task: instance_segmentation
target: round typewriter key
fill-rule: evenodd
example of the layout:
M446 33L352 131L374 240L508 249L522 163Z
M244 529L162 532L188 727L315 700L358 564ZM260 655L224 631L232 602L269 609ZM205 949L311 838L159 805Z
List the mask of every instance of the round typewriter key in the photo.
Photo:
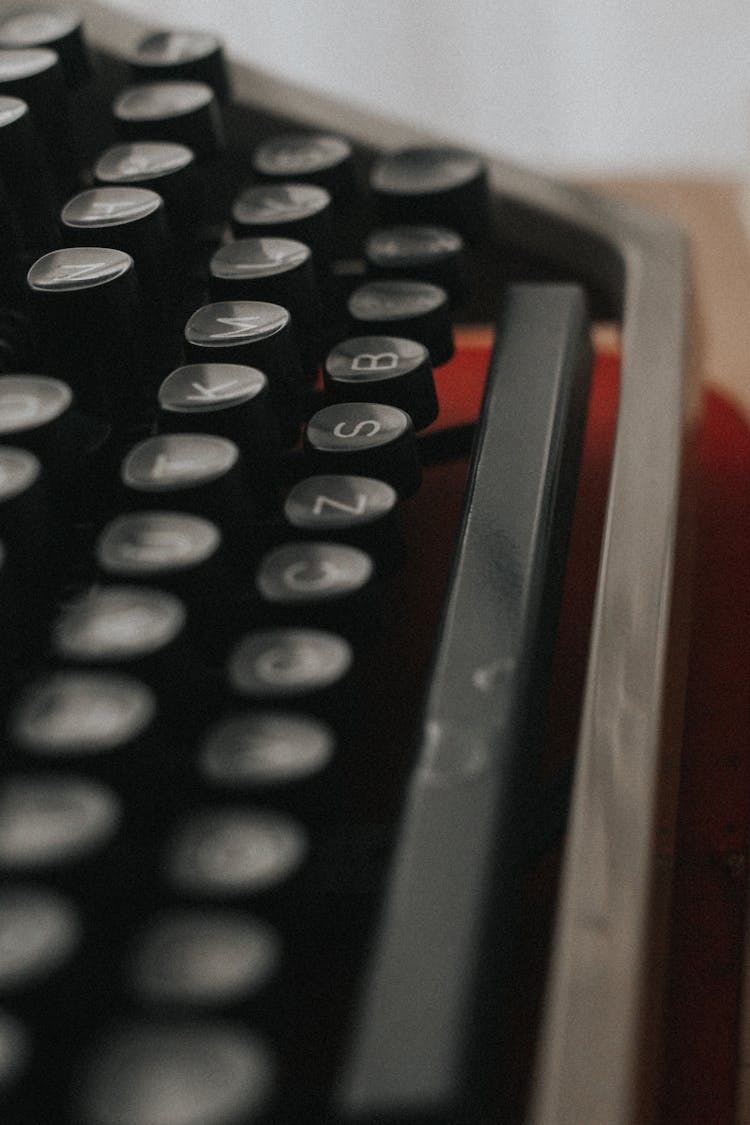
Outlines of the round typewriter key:
M96 667L121 668L149 682L173 689L176 681L182 682L186 669L186 610L182 601L167 591L134 585L96 587L65 607L53 626L51 644L53 653L66 663Z
M71 408L73 401L72 391L66 383L52 377L29 374L8 375L0 377L0 442L18 445L42 453L51 443L51 433L59 428L60 421Z
M13 49L0 49L0 94L21 99L29 106L35 130L43 145L48 170L54 180L57 190L64 196L74 191L80 159L74 140L75 132L71 127L68 109L68 93L58 53L44 46Z
M404 543L398 508L398 496L394 488L383 480L347 474L330 474L306 477L290 490L284 504L284 518L297 534L315 538L341 540L360 547L372 556L381 571L395 570L403 563Z
M138 512L117 517L105 527L97 543L97 560L104 573L112 577L163 582L171 575L199 571L216 558L221 546L221 534L218 528L209 520L183 513L169 512Z
M227 243L218 249L211 259L211 285L218 290L231 290L235 283L239 286L246 286L259 279L271 285L274 278L284 278L288 283L290 275L294 276L303 266L308 274L312 256L309 247L295 240L284 238L259 237L241 239ZM216 299L243 298L241 293L224 291L217 293Z
M170 497L185 490L189 491L223 478L238 463L239 451L236 445L228 439L209 434L183 433L157 436L138 443L125 457L122 467L122 479L126 487L140 493L146 493L155 500L162 496Z
M247 485L240 452L236 444L227 438L205 433L174 433L148 438L134 446L122 461L121 480L130 501L143 508L182 510L209 517L221 527L227 542L240 549L245 544L254 513L252 495Z
M71 7L32 7L24 11L16 11L0 20L0 48L18 48L47 47L52 49L58 54L67 85L77 87L85 83L91 75L91 68L83 36L82 16Z
M202 82L210 86L220 101L226 101L229 95L229 81L221 41L214 35L203 31L187 30L171 30L152 33L143 38L129 57L128 62L135 76L145 81L182 80Z
M0 995L4 996L35 987L55 974L75 956L82 938L82 930L79 917L73 905L64 897L49 889L28 885L0 888Z
M270 1049L260 1039L235 1026L221 1023L174 1022L133 1024L113 1030L100 1042L83 1075L75 1083L76 1119L82 1125L238 1125L256 1125L266 1121L270 1105L275 1100L276 1064Z
M0 94L0 175L12 224L17 232L24 255L32 259L44 252L59 245L60 239L53 182L34 128L28 105L19 98Z
M476 235L486 228L488 204L487 172L484 161L478 156L464 150L447 147L418 147L404 149L380 158L371 169L370 184L376 206L385 221L396 224L430 224L443 225L467 235Z
M192 315L185 328L187 358L193 362L219 362L243 364L261 369L268 378L273 402L284 440L297 439L301 411L302 369L289 311L278 304L259 301L224 301L203 306Z
M202 201L196 173L196 160L194 152L184 144L145 140L111 146L96 161L93 171L95 181L102 186L129 186L153 190L164 199L170 224L181 229L197 221L202 211Z
M116 187L112 186L92 189L79 193L66 203L61 214L62 220L69 232L86 231L88 236L103 237L102 231L107 230L110 238L116 238L121 232L118 228L133 228L138 224L143 224L162 209L163 204L160 196L151 190L135 187ZM149 225L150 230L156 230ZM82 245L91 245L86 242Z
M352 662L352 650L343 638L318 630L296 629L275 629L247 634L232 653L228 667L230 683L238 693L249 698L263 699L273 697L291 699L335 685L349 672Z
M305 452L315 473L344 473L379 478L391 484L402 499L414 494L422 480L412 420L407 413L395 407L378 403L349 403L334 404L319 411L309 420L304 437Z
M268 617L280 624L292 624L303 615L306 622L318 628L328 628L356 639L371 632L376 622L378 608L374 581L375 571L373 561L361 548L342 543L305 541L285 544L268 552L260 562L255 581Z
M448 298L445 290L430 283L412 280L369 281L354 290L348 301L348 311L355 333L366 335L392 335L421 342L428 348L433 365L438 366L448 361L455 354Z
M0 512L4 518L2 523L7 524L11 511L11 502L28 494L30 489L34 486L41 476L42 468L38 458L27 450L4 445L0 450Z
M353 651L348 641L338 635L321 630L297 628L277 628L251 632L242 637L230 654L227 666L229 686L240 698L257 703L279 703L286 706L297 704L316 713L336 711L340 706L353 667Z
M265 799L272 798L275 806L296 812L307 824L330 825L340 810L336 808L336 785L332 778L334 761L335 736L330 726L314 716L291 712L254 710L236 713L213 723L206 732L202 742L198 763L201 775L216 793L228 798L253 793Z
M92 779L61 774L57 775L18 775L7 778L0 786L0 869L8 876L42 874L48 877L59 869L77 866L108 845L120 827L122 816L121 802L112 790Z
M375 401L398 407L410 414L415 430L421 430L435 420L438 414L438 404L429 352L425 346L417 341L389 336L366 336L346 340L336 345L325 358L324 373L326 389L337 398L346 401Z
M284 181L301 180L313 183L326 189L335 200L346 199L352 195L354 190L353 152L350 143L341 136L320 133L298 134L292 133L273 137L261 143L254 151L252 161L253 170L259 178Z
M317 264L325 265L330 257L333 234L330 193L318 185L301 182L281 182L260 184L244 188L233 202L231 213L233 230L237 238L252 237L276 237L293 239L310 246Z
M74 757L84 760L108 753L130 743L144 733L155 717L156 705L151 690L136 680L107 673L62 671L31 685L24 695L12 718L11 731L14 742L30 755L52 762Z
M154 755L157 729L155 696L147 686L132 677L103 672L77 672L62 669L30 684L10 717L10 741L20 765L36 772L61 771L73 765L112 783L129 798L136 795L138 807L130 810L130 820L147 823L158 795L156 782L163 786L171 783L171 764L161 739L159 755Z
M194 812L179 825L165 852L163 873L170 889L181 898L252 904L254 910L277 913L286 900L288 906L292 888L297 888L308 858L309 845L307 834L301 823L285 814L260 808L223 806Z
M268 380L261 371L245 365L217 363L184 365L167 376L159 389L159 404L166 422L175 424L178 419L183 429L188 421L192 427L204 419L215 433L214 426L226 424L228 415L242 407L247 407L267 398ZM248 410L241 418L233 417L234 427L230 436L240 444L243 434L246 440L252 431L253 414Z
M328 767L332 759L335 739L331 728L319 719L293 713L252 711L231 716L213 724L205 736L200 756L201 772L214 784L230 787L271 790L317 774Z
M261 371L245 365L217 363L199 363L176 368L163 382L158 392L160 429L168 431L204 431L225 437L235 442L242 452L248 465L251 489L260 510L267 511L275 507L278 482L277 464L281 452L277 418L271 406L268 380Z
M167 141L188 146L200 161L215 156L224 146L223 124L217 100L211 87L202 82L188 81L154 82L128 87L117 96L113 104L113 113L117 127L124 138L133 141Z
M38 335L38 346L42 364L47 373L58 376L71 385L81 409L106 419L121 405L132 409L141 377L140 300L133 260L130 255L115 249L100 247L72 247L47 253L32 265L27 278Z
M116 280L129 273L133 266L130 256L118 251L102 253L101 248L75 247L51 252L38 260L29 272L29 283L33 292L48 293L67 293L91 290Z
M408 277L432 283L445 289L455 302L464 291L463 240L457 232L443 227L413 225L384 228L374 231L365 242L365 256L373 272L379 275L393 277Z
M190 622L194 623L202 645L220 646L224 644L226 629L242 628L243 615L241 600L224 555L222 534L216 524L207 519L184 512L142 511L119 516L105 526L96 543L96 559L99 570L106 580L117 583L126 582L159 586L176 593L186 604Z
M242 1007L242 1013L247 1019L249 1003L254 1005L277 979L281 968L282 944L279 934L268 923L245 913L205 909L171 911L154 919L137 938L128 963L128 984L138 999L147 1007L223 1011Z
M306 370L311 378L315 376L321 351L320 328L322 314L312 262L312 253L309 247L293 239L273 237L239 239L225 244L214 253L209 266L209 285L213 301L254 299L271 301L289 310L295 330L297 345Z

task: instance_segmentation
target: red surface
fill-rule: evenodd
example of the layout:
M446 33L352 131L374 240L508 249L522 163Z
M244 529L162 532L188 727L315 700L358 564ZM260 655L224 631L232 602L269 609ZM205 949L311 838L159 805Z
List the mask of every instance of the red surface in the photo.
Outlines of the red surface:
M712 390L706 398L697 505L697 552L679 807L670 973L667 1001L666 1067L663 1093L665 1125L731 1125L734 1115L750 797L750 576L750 429L732 405Z

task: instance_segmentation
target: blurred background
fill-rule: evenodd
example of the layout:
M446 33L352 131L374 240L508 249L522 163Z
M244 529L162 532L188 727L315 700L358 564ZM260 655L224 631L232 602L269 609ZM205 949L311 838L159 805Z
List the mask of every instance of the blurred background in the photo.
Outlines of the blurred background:
M510 0L276 0L263 4L241 0L120 0L119 6L160 24L215 29L223 35L231 52L269 72L439 132L469 146L479 146L551 172L629 171L743 174L750 161L750 2L744 0Z

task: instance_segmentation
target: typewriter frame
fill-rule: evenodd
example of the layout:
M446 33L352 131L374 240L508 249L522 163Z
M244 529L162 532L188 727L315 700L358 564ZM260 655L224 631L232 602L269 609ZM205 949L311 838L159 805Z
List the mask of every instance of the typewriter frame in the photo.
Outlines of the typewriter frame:
M697 415L688 251L685 237L671 222L603 195L541 176L489 155L494 226L505 244L544 258L600 290L617 313L621 329L622 362L617 421L552 953L527 1125L604 1122L610 1125L642 1125L652 1114L655 1014L661 951L659 941L668 884L656 846L658 833L668 833L674 794L686 649L683 632L689 569L687 500ZM234 99L309 126L333 128L368 146L383 149L440 140L405 123L389 120L234 61L231 68ZM93 46L117 54L153 26L92 0L81 0L87 35Z

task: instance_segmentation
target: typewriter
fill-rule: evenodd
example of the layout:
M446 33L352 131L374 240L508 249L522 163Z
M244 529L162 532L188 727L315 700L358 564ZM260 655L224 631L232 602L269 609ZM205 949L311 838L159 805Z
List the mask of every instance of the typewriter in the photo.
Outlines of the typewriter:
M3 772L0 809L0 1096L7 1125L249 1125L253 1122L344 1125L634 1125L650 1116L661 887L654 839L669 812L669 748L679 736L683 591L674 564L686 542L684 467L693 445L688 259L684 236L660 217L271 82L228 59L209 31L144 26L93 2L80 10L28 7L0 18L0 180L4 229L0 425Z

